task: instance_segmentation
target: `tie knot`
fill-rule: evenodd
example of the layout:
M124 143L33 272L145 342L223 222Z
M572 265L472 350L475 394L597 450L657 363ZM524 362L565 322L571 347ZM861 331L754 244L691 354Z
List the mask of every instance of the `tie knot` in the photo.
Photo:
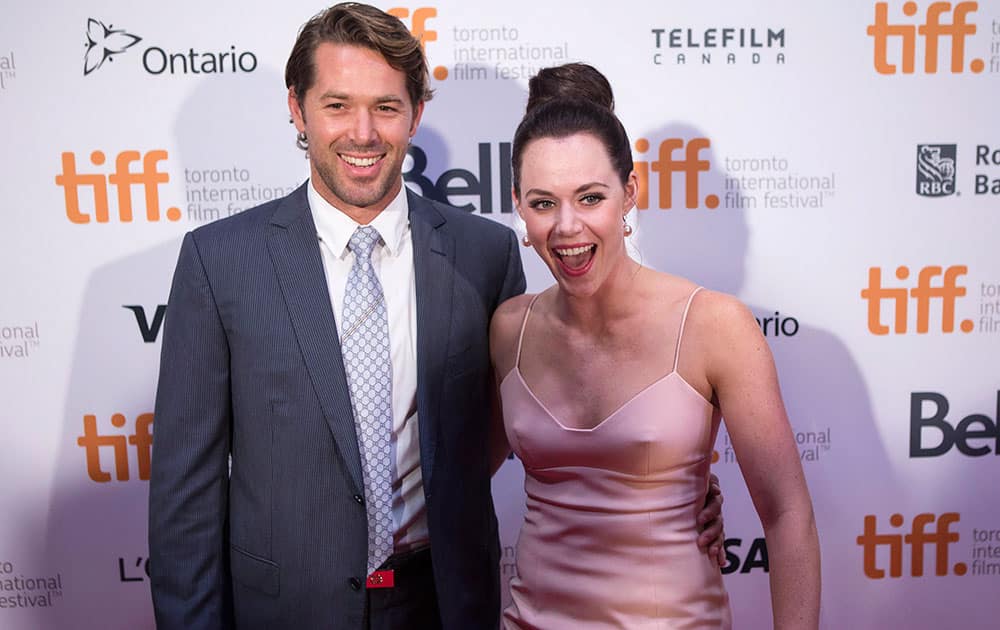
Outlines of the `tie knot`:
M379 233L373 226L359 226L349 240L349 246L356 258L363 259L369 259L376 243L379 241Z

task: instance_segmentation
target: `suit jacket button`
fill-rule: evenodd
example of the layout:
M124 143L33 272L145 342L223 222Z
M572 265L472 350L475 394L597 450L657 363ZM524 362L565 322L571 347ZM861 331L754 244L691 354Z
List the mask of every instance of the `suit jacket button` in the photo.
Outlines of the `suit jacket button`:
M364 503L364 499L362 495L358 494L355 494L353 498L359 505L363 505Z
M351 588L356 591L360 590L362 585L360 580L352 576L349 581Z

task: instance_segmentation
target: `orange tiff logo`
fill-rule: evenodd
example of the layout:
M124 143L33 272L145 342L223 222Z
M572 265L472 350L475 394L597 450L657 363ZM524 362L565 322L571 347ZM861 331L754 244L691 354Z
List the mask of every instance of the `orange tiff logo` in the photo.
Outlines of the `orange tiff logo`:
M865 575L873 580L886 578L886 570L878 564L877 552L880 547L888 547L889 562L888 575L894 578L902 577L904 544L909 546L910 556L910 575L914 577L924 576L925 546L933 544L933 555L935 562L935 575L944 576L949 574L949 545L959 541L959 534L949 529L952 524L959 522L959 513L949 512L936 516L931 513L923 513L913 517L910 533L877 533L877 516L868 514L864 518L864 533L857 537L857 544L863 548L863 567ZM893 514L888 521L892 528L898 529L904 525L905 519L901 514ZM960 562L952 566L953 574L961 576L967 573L967 564ZM935 524L934 532L927 532L927 526Z
M437 8L429 7L421 7L413 10L412 17L409 9L402 7L390 8L387 13L403 20L411 16L410 30L411 34L420 41L426 55L428 42L438 41L437 31L427 28L427 21L437 16ZM445 80L448 76L448 69L443 66L437 66L431 71L436 80Z
M673 178L674 173L682 173L684 177L685 193L685 207L689 209L699 208L700 174L709 171L711 167L709 160L700 158L702 149L709 149L711 145L709 138L692 138L686 142L680 138L668 138L660 142L656 159L649 161L634 161L634 167L638 177L639 189L636 205L638 209L643 210L649 208L649 192L651 180L651 172L657 174L656 181L658 189L658 208L667 209L672 208ZM650 140L640 137L635 143L635 148L641 155L650 149ZM706 208L715 209L719 204L719 197L714 194L709 194L703 200ZM683 157L679 159L674 157L677 150L683 150Z
M905 334L908 330L908 305L911 300L916 303L916 332L922 334L928 333L932 299L940 299L941 329L944 333L954 333L956 303L958 298L966 295L966 287L957 285L958 278L968 273L966 265L957 265L944 269L940 266L926 266L919 271L916 287L882 287L882 268L870 267L868 287L860 292L861 297L868 302L868 327L870 332L877 335L887 335L891 329L882 321L882 303L889 300L893 305L894 315L892 331L896 334ZM901 281L910 277L910 269L904 265L896 269L895 275ZM965 333L972 332L975 322L967 319L960 322L960 329ZM942 277L940 285L934 284L934 278Z
M940 39L947 36L950 40L950 69L953 74L964 72L966 39L977 32L976 25L967 21L967 17L978 9L978 2L958 2L953 5L949 2L932 2L927 6L924 23L889 23L888 2L876 2L875 7L875 20L867 28L867 34L874 39L874 67L879 74L897 74L897 65L889 61L889 40L896 42L903 73L910 74L914 72L917 56L917 35L922 36L924 43L924 73L935 74L938 70ZM912 17L918 14L918 3L911 1L903 3L902 11L905 16ZM981 73L985 66L984 60L976 58L971 61L968 68L975 73ZM942 22L950 12L951 22Z
M61 153L62 172L55 177L55 183L64 189L66 213L71 223L88 224L92 218L98 223L108 223L110 219L108 184L116 187L119 222L133 222L133 207L132 186L141 186L144 192L146 219L152 223L160 220L159 185L169 182L169 174L158 170L158 164L169 157L165 150L152 150L143 155L139 151L127 150L118 154L115 160L115 171L109 175L102 173L81 173L77 171L77 160L74 152ZM83 186L91 188L93 195L93 218L90 212L81 209L80 190ZM92 166L103 166L106 161L105 153L98 150L91 153L89 157ZM166 219L177 222L181 217L181 210L175 206L166 209ZM139 171L133 171L131 166L139 162Z
M109 447L113 456L115 479L119 481L129 481L130 475L128 445L133 445L135 449L139 480L147 481L150 477L150 468L152 444L152 434L150 430L153 420L153 413L144 413L137 417L134 424L134 432L130 435L116 434L102 434L98 431L96 415L87 415L83 417L84 434L78 437L77 444L85 450L86 461L88 474L93 481L100 483L110 482L113 476L103 468L101 462L101 448ZM111 416L111 424L117 428L125 427L127 420L123 414L116 413Z

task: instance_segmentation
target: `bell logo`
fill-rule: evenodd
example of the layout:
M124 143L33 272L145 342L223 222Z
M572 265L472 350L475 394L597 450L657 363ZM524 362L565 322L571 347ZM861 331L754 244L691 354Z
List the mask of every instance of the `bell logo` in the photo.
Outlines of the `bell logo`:
M493 213L494 172L496 172L500 191L508 191L508 194L500 194L500 213L512 213L512 204L509 192L511 188L511 144L507 142L499 142L497 148L497 162L492 161L491 143L478 143L478 175L467 169L459 168L449 169L439 175L436 181L432 181L425 173L428 162L427 155L422 148L414 144L409 147L410 168L402 172L404 182L411 184L424 196L472 212L478 211L483 214ZM480 205L470 202L460 206L455 197L463 199L470 197L478 199Z
M427 24L428 20L437 16L437 8L427 7L421 7L413 10L411 15L409 8L398 7L387 10L387 13L402 20L411 16L410 33L420 41L426 55L428 42L437 41L437 31L428 29ZM438 66L432 69L433 78L443 81L448 77L448 69L444 66Z
M924 24L900 23L889 23L888 2L876 2L874 23L867 26L867 34L874 39L874 67L878 73L888 75L897 74L897 65L889 62L889 39L900 40L902 74L913 74L917 56L917 34L924 38L924 73L935 74L938 70L940 40L943 36L950 38L950 69L952 73L964 73L966 37L976 34L977 26L967 22L967 17L978 9L978 2L958 2L953 5L949 2L933 2L927 5ZM908 1L901 6L904 16L912 17L918 14L918 2ZM984 60L976 58L971 61L968 68L974 73L981 73L985 66ZM941 20L951 13L951 22L945 23Z
M135 449L139 480L148 481L150 477L150 470L152 443L152 434L150 430L153 420L153 413L145 413L136 417L134 433L130 435L115 435L99 434L96 416L88 414L83 417L84 434L78 437L77 442L85 451L87 469L89 477L95 482L106 483L112 481L112 475L101 466L101 447L110 447L113 454L115 477L116 481L129 481L130 475L128 445L133 445ZM116 413L111 416L111 423L114 427L123 428L127 422L125 415Z
M674 173L684 173L685 207L689 209L699 208L700 173L708 172L712 166L708 160L699 158L701 151L711 147L709 138L692 138L686 142L680 138L668 138L659 143L657 159L650 161L634 161L634 167L638 177L639 189L636 205L641 211L649 208L650 171L657 174L656 180L658 189L657 207L664 209L672 209L673 177ZM650 149L650 140L640 137L635 143L635 148L641 155ZM708 194L703 201L706 208L715 209L719 204L719 197L714 194ZM675 159L676 150L683 150L683 159Z
M169 182L169 174L158 170L158 164L169 157L165 150L152 150L143 155L139 151L127 150L118 154L115 160L115 171L109 175L101 173L78 173L76 155L72 152L62 152L62 172L55 177L55 183L64 189L67 218L73 223L84 224L91 222L92 217L97 223L108 223L110 219L108 183L116 187L119 222L127 223L133 221L132 186L141 186L144 191L146 219L151 222L160 221L159 185ZM93 191L93 215L81 209L80 188L88 185ZM93 151L90 155L90 162L95 166L102 166L107 159L103 151ZM181 210L175 206L166 209L166 218L170 221L178 221L181 217ZM131 164L139 162L141 170L137 172L131 171Z
M891 329L882 322L882 302L890 299L894 306L894 320L893 333L904 334L908 332L908 304L911 297L916 303L916 333L925 335L929 330L929 316L932 297L941 299L941 330L945 333L954 333L956 303L958 298L966 295L966 288L957 284L957 279L967 273L966 265L957 265L944 269L940 266L928 266L920 270L916 287L909 289L904 287L886 288L882 286L882 268L876 267L869 268L869 285L859 293L868 303L868 327L870 332L877 335L887 335ZM907 266L899 266L894 273L899 280L906 280L911 275ZM974 321L966 319L960 323L961 332L968 333L974 329ZM940 286L934 286L932 280L944 274Z
M964 456L979 457L991 454L990 443L992 443L994 453L1000 457L1000 426L986 414L972 414L963 418L955 425L945 420L950 408L948 399L942 394L934 392L915 392L911 394L910 415L910 442L909 453L911 458L943 456L955 446ZM924 439L925 428L932 434L931 439L937 438L937 445L928 445ZM997 391L997 418L1000 419L1000 391ZM929 415L925 415L925 403L929 404L933 410ZM970 440L982 440L986 443L970 444Z
M864 533L857 537L857 544L863 548L863 567L865 575L871 579L882 579L886 577L886 570L878 565L877 554L878 547L889 547L889 563L888 576L894 578L901 577L905 543L910 548L910 575L914 577L924 576L925 545L933 545L933 555L935 563L935 575L940 576L948 575L949 567L949 545L959 541L959 534L949 529L952 524L958 522L961 516L957 513L949 512L936 516L931 513L918 514L913 520L910 533L877 533L877 516L867 514L864 519ZM889 520L889 525L897 530L904 525L906 519L900 514L893 514ZM953 573L958 576L965 575L968 568L965 563L959 562L952 567ZM934 524L934 532L928 532L926 528Z

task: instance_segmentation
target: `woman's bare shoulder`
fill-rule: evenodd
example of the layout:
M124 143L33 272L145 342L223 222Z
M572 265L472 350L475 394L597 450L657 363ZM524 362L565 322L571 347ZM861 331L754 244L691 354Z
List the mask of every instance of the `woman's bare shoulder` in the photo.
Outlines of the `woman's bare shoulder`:
M495 368L502 377L513 367L516 351L517 341L528 306L535 297L535 294L523 294L511 298L502 303L495 311L492 318L490 328L490 352Z
M749 322L755 321L749 308L738 298L729 294L705 288L702 288L694 298L692 306L692 317L699 319L716 327L744 326Z

